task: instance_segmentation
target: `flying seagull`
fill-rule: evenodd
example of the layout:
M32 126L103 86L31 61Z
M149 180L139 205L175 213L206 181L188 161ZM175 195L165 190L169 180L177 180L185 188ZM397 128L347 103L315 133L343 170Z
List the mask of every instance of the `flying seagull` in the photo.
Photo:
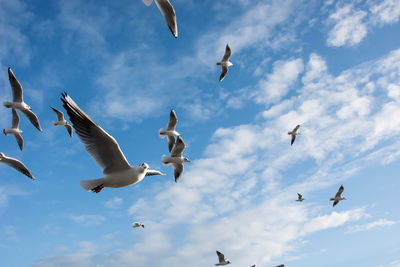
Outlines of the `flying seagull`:
M72 131L72 127L64 118L64 113L55 108L51 106L50 106L52 110L56 112L57 116L57 121L53 122L53 125L56 126L62 125L63 126L66 128L71 138L73 133Z
M160 175L166 175L161 172L149 169L149 165L145 163L135 166L130 166L115 139L94 122L65 92L61 99L64 107L68 114L76 133L84 145L86 150L103 170L104 177L99 179L89 180L82 180L79 185L86 190L98 193L105 187L117 188L135 184L141 181L145 176Z
M138 222L134 222L132 225L132 228L136 228L140 227L144 228L144 224Z
M155 0L155 2L160 11L164 17L165 20L171 32L176 39L178 36L178 32L176 16L175 11L169 0ZM153 0L143 0L143 1L148 7L152 2Z
M5 156L4 154L0 152L0 163L3 163L15 169L24 174L30 178L34 180L36 180L35 178L23 163L16 159L9 157Z
M251 267L256 267L256 265L252 265Z
M166 165L172 164L174 171L175 182L179 182L178 181L182 174L184 169L184 167L183 163L185 162L189 162L191 161L187 158L182 156L184 150L186 146L181 136L178 136L178 137L174 146L172 149L170 158L164 154L162 158L162 162L165 166Z
M288 135L291 135L291 144L292 146L296 138L296 136L300 134L298 131L298 130L300 126L301 125L297 125L291 132L288 132Z
M285 267L285 265L283 264L279 265L275 267Z
M303 199L302 194L297 193L298 195L298 199L296 201L300 202L304 201L304 197Z
M12 125L11 129L3 129L3 133L6 135L13 134L19 146L21 151L23 150L24 142L21 135L22 132L23 131L18 128L19 126L19 120L20 122L19 116L17 112L13 107L12 110Z
M231 55L231 49L228 44L226 46L225 53L221 61L222 62L217 62L216 65L220 65L221 67L221 74L219 80L221 83L227 74L229 65L230 66L234 66L233 65L229 60L229 59Z
M170 113L169 120L166 130L165 131L162 127L159 131L159 134L161 138L165 138L163 137L167 136L169 152L171 152L172 149L175 143L175 136L179 136L180 135L176 130L175 132L175 127L178 121L175 111L172 109Z
M336 194L334 198L330 198L330 201L334 201L333 203L333 207L338 204L341 200L346 200L346 198L341 196L341 195L344 190L344 188L342 184L341 186Z
M218 266L230 264L231 262L225 258L224 254L220 253L222 252L216 251L216 254L217 252L219 262L216 264L214 265Z
M13 108L21 111L30 121L39 131L42 131L39 121L36 115L31 111L31 107L26 104L23 100L23 90L21 85L10 68L8 68L9 80L11 85L12 91L12 98L13 98L12 102L5 101L4 103L3 103L6 108Z

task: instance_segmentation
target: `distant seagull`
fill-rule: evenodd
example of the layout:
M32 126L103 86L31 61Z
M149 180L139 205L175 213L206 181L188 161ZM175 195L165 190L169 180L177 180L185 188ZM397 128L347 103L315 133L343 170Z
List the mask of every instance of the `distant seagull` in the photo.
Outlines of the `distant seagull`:
M220 253L222 252L217 251L216 252L218 256L219 263L215 264L217 266L226 265L231 263L230 261L225 258L224 254Z
M221 83L227 74L229 65L230 66L234 66L233 65L229 60L229 59L231 55L231 49L227 43L225 53L221 61L222 62L217 62L216 65L220 65L221 67L221 74L219 80Z
M140 227L144 228L145 227L144 224L138 222L134 222L132 225L132 228L136 228Z
M19 120L20 122L19 116L17 112L13 107L12 110L12 125L11 129L3 129L3 133L6 135L13 134L19 146L21 151L23 150L24 142L21 135L22 132L23 131L18 128L19 126Z
M285 265L283 264L279 265L275 267L285 267Z
M178 181L182 174L184 169L184 167L183 163L185 162L189 162L191 161L187 158L182 156L184 150L186 146L181 136L178 136L177 140L171 152L171 156L169 157L165 155L163 155L162 159L162 163L165 165L172 164L174 171L175 182L179 182Z
M175 111L172 109L170 113L169 120L166 130L165 131L162 127L159 131L159 134L161 138L165 138L163 137L167 136L169 152L170 150L170 153L175 143L175 136L179 136L180 135L176 130L175 132L175 127L178 121Z
M63 112L62 112L57 109L53 107L51 107L53 111L55 111L57 115L57 121L52 123L54 126L58 126L60 125L64 126L67 130L71 138L72 136L72 126L64 119L64 115Z
M341 196L341 195L344 190L344 188L342 184L341 186L336 194L334 198L330 198L330 201L334 201L333 203L333 207L338 204L341 200L346 200L346 198Z
M160 175L166 175L161 172L149 169L149 165L145 163L135 166L130 166L115 139L94 122L90 118L65 92L62 99L63 106L67 111L76 133L84 144L86 150L103 170L104 177L99 179L89 180L82 180L79 185L86 190L98 193L105 187L117 188L135 184L141 181L145 176Z
M296 138L296 136L300 134L298 131L298 130L300 126L301 125L297 125L291 132L288 132L288 135L291 135L291 144L292 146Z
M12 89L13 102L10 102L6 101L3 103L6 108L13 108L21 111L30 121L39 131L42 131L39 121L37 117L31 110L30 106L27 105L23 100L23 91L22 87L12 71L11 68L8 68L9 79Z
M300 202L304 201L304 197L303 199L302 194L297 193L298 195L298 199L296 201Z
M256 267L256 265L252 265L251 267Z
M24 164L18 160L15 159L10 157L5 156L4 154L0 152L0 163L3 163L15 169L24 174L30 178L34 180L36 180L34 177Z
M155 0L157 6L164 17L165 20L171 32L176 39L178 36L178 32L176 16L175 11L169 0ZM143 0L143 1L148 7L152 2L153 0Z

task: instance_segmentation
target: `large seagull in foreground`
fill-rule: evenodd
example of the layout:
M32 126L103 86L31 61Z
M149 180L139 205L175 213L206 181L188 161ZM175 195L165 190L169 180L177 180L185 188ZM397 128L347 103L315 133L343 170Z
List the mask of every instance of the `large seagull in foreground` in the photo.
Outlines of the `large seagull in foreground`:
M169 0L155 0L155 2L161 13L162 13L169 28L174 37L176 38L178 37L178 33L176 16L175 11ZM148 7L152 2L153 0L143 0L143 1Z
M130 166L115 139L94 122L90 118L65 92L61 99L76 133L84 144L85 148L97 163L103 170L104 177L99 179L89 180L82 180L79 185L86 190L98 193L105 187L117 188L135 184L141 181L145 176L160 175L166 175L158 171L149 169L149 165L145 163L135 166Z
M26 104L23 100L23 90L21 85L15 76L11 68L8 68L9 80L12 90L12 102L6 101L4 102L4 106L7 108L11 108L16 109L21 111L39 131L42 131L39 121L36 115L31 111L31 107Z

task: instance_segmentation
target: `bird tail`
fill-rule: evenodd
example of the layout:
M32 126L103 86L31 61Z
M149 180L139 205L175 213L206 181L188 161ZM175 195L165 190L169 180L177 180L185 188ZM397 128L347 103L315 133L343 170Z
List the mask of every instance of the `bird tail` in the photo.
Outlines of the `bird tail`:
M166 134L166 131L162 128L160 128L158 134L159 132L159 136L162 138L165 138Z
M221 65L221 62L217 62L216 65Z
M7 130L3 129L3 133L6 135L7 135L6 131Z
M171 163L170 160L170 158L168 156L164 155L162 157L162 163L163 165L167 165Z
M88 180L81 180L80 182L80 186L87 191L91 191L97 187L102 185L104 183L104 179L102 178L98 179Z
M334 201L336 199L334 198L330 198L329 201Z
M58 126L57 122L53 122L54 127L55 126Z
M6 101L2 103L4 104L3 105L7 108L11 108L12 106L11 102Z

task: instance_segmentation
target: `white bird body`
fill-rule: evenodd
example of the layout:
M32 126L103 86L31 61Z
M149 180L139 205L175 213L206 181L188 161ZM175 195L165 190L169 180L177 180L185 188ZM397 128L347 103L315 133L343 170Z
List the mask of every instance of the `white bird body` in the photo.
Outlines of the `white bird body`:
M338 204L341 200L346 200L346 198L340 195L342 194L344 190L344 186L342 184L341 186L338 190L338 191L335 196L334 198L330 198L330 201L334 201L333 203L333 207Z
M160 130L159 128L159 136L162 138L167 137L168 142L168 146L170 153L176 141L175 138L176 136L180 136L180 135L175 129L176 126L178 121L177 116L174 110L172 109L170 112L169 121L167 125L166 129L161 128Z
M12 90L12 95L13 97L12 102L6 101L3 102L3 104L6 108L10 108L18 110L20 110L30 121L39 131L42 131L39 121L36 115L31 111L31 107L24 102L23 99L23 90L21 85L10 68L8 68L9 80Z
M161 138L165 138L167 136L171 136L175 137L180 135L180 133L179 133L175 130L165 130L162 128L160 128L159 133L159 134Z
M19 129L12 128L10 129L3 129L3 133L6 135L13 134L13 135L22 133L23 131Z
M291 144L292 146L296 138L296 136L300 134L298 131L298 130L300 126L301 125L297 125L292 131L288 132L288 135L291 135Z
M130 166L115 139L90 119L90 117L65 93L61 99L68 114L75 130L88 152L103 170L104 177L99 179L89 180L82 180L80 183L81 187L88 191L93 191L98 193L105 187L117 188L135 184L141 181L145 176L160 175L166 175L156 170L150 170L148 164L144 163L137 166Z
M216 65L220 65L221 67L221 72L219 80L221 83L222 81L225 77L226 76L228 71L228 67L233 66L233 63L229 61L229 59L231 55L231 49L228 44L226 46L225 53L221 61L216 63Z

